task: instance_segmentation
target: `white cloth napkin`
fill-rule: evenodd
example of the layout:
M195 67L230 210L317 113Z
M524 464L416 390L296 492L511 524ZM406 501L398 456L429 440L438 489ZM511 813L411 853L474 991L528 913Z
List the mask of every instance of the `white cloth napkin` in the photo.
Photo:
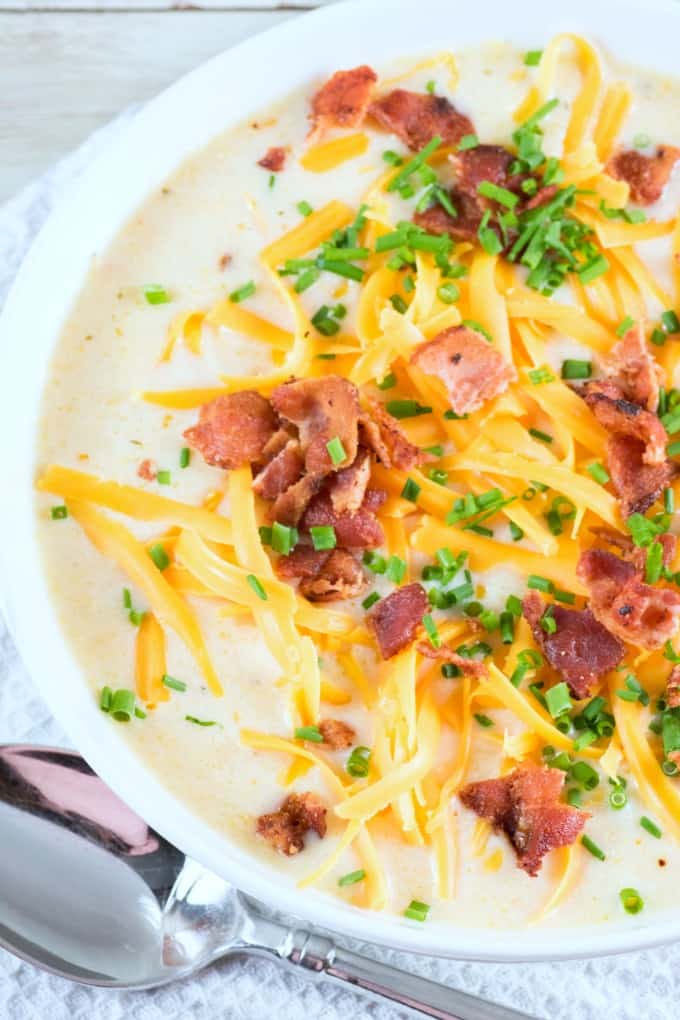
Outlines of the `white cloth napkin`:
M378 1020L401 1020L402 1014L391 1007L373 1004L326 982L315 984L291 970L260 959L224 961L192 979L156 991L123 993L77 986L39 971L0 951L0 1019L5 1020L186 1020L279 1020L345 1020L348 1016ZM500 965L454 962L416 956L350 943L356 949L483 997L514 1006L544 1020L670 1020L677 1016L680 991L680 945L616 957L562 963ZM0 306L25 252L53 206L86 165L117 134L133 114L129 110L0 209ZM66 739L32 685L0 617L0 742L67 744Z

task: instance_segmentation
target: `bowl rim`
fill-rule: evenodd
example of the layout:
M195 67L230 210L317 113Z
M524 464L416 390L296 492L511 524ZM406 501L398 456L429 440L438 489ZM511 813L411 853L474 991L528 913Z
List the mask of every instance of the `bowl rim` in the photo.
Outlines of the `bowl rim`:
M239 888L279 910L357 939L417 953L500 962L539 961L609 954L650 947L680 937L680 921L655 914L651 921L633 921L625 929L603 926L520 929L488 929L429 923L426 927L394 916L363 911L321 893L302 898L292 882L282 882L279 868L254 869L247 852L211 828L172 795L103 719L61 629L46 581L35 533L34 501L35 445L43 389L54 345L95 252L101 251L145 199L188 155L212 138L281 95L337 68L373 58L377 64L404 51L398 36L400 17L412 12L411 0L347 0L286 21L212 58L149 102L79 177L40 231L17 275L0 318L0 427L12 440L5 471L13 495L0 501L0 521L5 539L0 545L4 609L9 628L30 675L58 721L87 760L117 794L168 840ZM529 48L531 33L521 26L539 24L540 42L560 30L578 31L601 40L633 62L673 72L680 5L671 0L572 0L568 14L546 9L541 0L481 0L472 16L459 0L421 0L418 19L408 19L412 53L441 50L441 18L451 18L457 6L465 17L456 30L455 46L489 39L483 25L494 24L493 38L509 39ZM230 91L239 96L238 113L225 116L219 104ZM277 81L259 79L256 69L276 57ZM323 41L334 38L334 59L323 58ZM302 68L294 58L303 49L308 56ZM16 343L31 327L30 342Z

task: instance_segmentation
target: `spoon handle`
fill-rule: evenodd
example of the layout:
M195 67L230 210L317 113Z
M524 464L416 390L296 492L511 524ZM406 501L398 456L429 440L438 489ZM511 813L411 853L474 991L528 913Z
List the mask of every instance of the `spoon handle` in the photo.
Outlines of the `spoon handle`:
M418 1017L430 1017L439 1020L533 1020L528 1014L484 1000L460 991L420 977L337 946L330 939L300 930L290 932L278 948L279 957L289 963L303 968L312 975L337 981L378 1000L387 1000Z

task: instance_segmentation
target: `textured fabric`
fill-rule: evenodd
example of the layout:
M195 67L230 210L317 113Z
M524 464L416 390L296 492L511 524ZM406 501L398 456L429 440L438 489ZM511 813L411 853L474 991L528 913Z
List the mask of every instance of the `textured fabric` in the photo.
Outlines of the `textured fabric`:
M217 965L192 980L150 992L119 993L77 986L35 970L0 950L0 1019L5 1020L263 1020L340 1020L348 1017L399 1020L403 1015L391 1007L372 1004L328 983L313 983L293 971L260 959L233 959ZM680 991L680 946L604 959L551 964L499 965L455 962L416 957L355 945L356 949L437 980L526 1011L543 1020L672 1020ZM1 304L18 264L49 211L89 160L103 147L129 117L129 112L91 138L86 144L0 210L0 300ZM0 742L64 744L64 737L32 685L0 619Z

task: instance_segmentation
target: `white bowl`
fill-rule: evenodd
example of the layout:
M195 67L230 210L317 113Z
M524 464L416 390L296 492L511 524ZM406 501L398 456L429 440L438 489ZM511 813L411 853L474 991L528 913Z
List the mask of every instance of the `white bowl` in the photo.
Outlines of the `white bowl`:
M538 960L619 952L680 938L680 920L631 919L624 930L585 925L578 928L517 931L470 929L430 923L418 926L392 916L365 912L309 890L303 896L273 868L255 870L248 855L198 819L160 784L119 737L99 710L60 629L45 581L34 525L34 450L41 397L52 350L94 253L101 252L141 203L185 158L217 134L290 91L338 68L365 62L378 64L398 56L458 48L492 38L505 39L527 49L542 46L555 32L569 30L585 34L632 62L672 74L677 68L677 42L680 37L680 6L666 0L629 0L625 2L570 0L569 4L547 4L542 0L478 0L473 4L452 0L358 0L330 6L287 22L220 55L186 77L148 104L116 142L89 168L41 232L16 279L0 321L0 434L3 438L3 488L0 509L2 579L9 625L30 673L56 717L91 765L130 806L173 843L232 883L270 905L347 935L421 953L499 961Z

